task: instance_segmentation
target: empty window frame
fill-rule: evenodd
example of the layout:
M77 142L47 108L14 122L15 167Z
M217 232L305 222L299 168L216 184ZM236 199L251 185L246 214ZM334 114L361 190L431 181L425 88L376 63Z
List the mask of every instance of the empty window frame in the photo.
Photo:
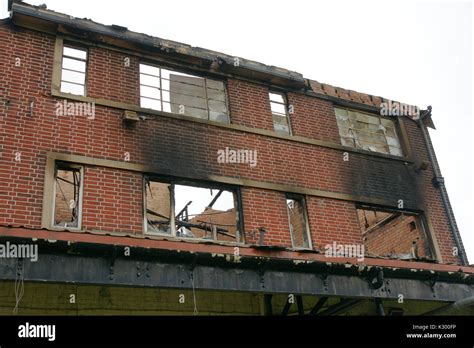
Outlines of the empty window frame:
M335 112L342 145L365 150L398 156L403 156L403 152L397 132L397 120L387 118L374 114L369 114L344 108L336 107Z
M304 197L302 196L287 194L286 199L290 232L292 243L293 248L298 248L311 249L312 247L308 222Z
M216 241L223 241L239 243L243 242L241 230L238 193L236 189L207 186L198 186L188 183L184 184L160 181L148 176L144 176L144 194L145 216L144 221L145 233L174 237Z
M359 223L364 242L366 255L378 257L387 257L401 259L433 259L434 256L431 248L431 242L427 235L426 226L423 215L416 213L369 206L359 205L357 209Z
M66 93L85 96L86 88L87 53L87 50L83 48L75 47L65 44L63 48L62 58L61 75L60 91Z
M286 134L291 134L291 130L288 112L287 102L284 94L273 92L269 92L269 98L270 104L273 120L274 129L277 133Z
M52 225L55 227L59 227L76 229L80 229L81 225L82 203L83 170L82 166L61 162L56 162L55 167L54 179L53 212L53 218Z
M151 65L140 63L140 103L141 107L178 114L181 114L201 119L229 123L229 116L226 92L224 82L207 78L195 76L174 71Z

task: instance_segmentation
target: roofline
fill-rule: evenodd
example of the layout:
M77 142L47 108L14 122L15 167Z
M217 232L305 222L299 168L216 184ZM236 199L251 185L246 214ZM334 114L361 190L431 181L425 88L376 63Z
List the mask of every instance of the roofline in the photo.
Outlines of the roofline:
M78 18L46 9L45 6L36 6L25 3L20 0L9 0L9 9L11 9L11 21L15 25L56 35L60 34L139 52L146 52L165 57L177 63L185 63L200 69L208 70L213 73L229 74L249 80L297 91L312 92L314 96L338 103L349 103L356 107L366 105L371 112L379 113L383 102L390 102L413 107L414 106L380 97L345 89L305 78L302 74L279 67L272 66L219 52L192 46L178 42L131 31L124 27L117 25L106 25L87 19ZM211 69L212 62L218 62L217 69L215 63ZM431 120L428 126L434 127ZM407 118L416 121L413 117Z
M238 57L228 55L223 53L192 46L178 42L159 38L131 31L121 26L100 24L88 19L81 19L35 6L14 1L12 5L12 20L15 25L48 32L54 34L61 33L98 42L108 43L114 46L129 48L140 49L157 53L168 58L187 62L202 68L210 68L211 63L219 61L219 70L233 74L295 89L303 89L307 86L307 82L300 73L277 67L268 65Z

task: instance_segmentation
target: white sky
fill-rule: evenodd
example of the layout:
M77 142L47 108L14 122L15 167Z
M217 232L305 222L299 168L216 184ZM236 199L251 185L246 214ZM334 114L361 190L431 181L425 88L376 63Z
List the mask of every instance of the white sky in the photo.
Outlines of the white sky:
M297 71L306 77L337 86L425 107L432 104L434 121L438 129L430 132L470 262L474 264L473 201L472 162L473 158L472 51L472 2L366 1L281 1L215 0L191 1L179 0L159 1L87 0L75 1L53 0L28 0L33 4L47 3L49 9L82 18L86 17L105 24L117 24L135 31L222 52ZM7 16L5 0L0 0L2 4L0 18Z

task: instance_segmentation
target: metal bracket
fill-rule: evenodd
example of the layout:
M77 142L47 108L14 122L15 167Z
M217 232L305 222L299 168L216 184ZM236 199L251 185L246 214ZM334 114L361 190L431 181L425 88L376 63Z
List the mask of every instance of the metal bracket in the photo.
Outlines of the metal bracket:
M370 287L375 290L379 289L380 288L384 285L384 274L382 269L378 268L376 268L374 272L376 272L376 274L371 274L368 279Z

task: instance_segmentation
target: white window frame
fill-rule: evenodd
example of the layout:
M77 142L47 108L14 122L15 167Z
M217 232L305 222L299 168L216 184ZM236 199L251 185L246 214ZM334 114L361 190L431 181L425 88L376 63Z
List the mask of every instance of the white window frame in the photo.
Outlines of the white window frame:
M89 51L87 48L67 43L63 43L62 48L61 56L60 79L59 92L64 93L81 96L87 96L87 80L88 76L87 73L88 69ZM70 71L78 73L84 74L84 84L80 84L75 82L63 80L63 71L65 70ZM85 71L83 72L71 69L64 68L64 64L63 62L64 58L70 59L78 61L85 63ZM63 82L76 85L83 87L83 94L77 94L65 91L62 90ZM64 52L65 48L81 51L85 52L86 55L86 59L66 55Z
M268 98L270 104L270 108L272 115L272 122L274 127L274 131L280 134L283 134L292 135L292 129L289 114L288 105L288 101L285 93L269 90L268 97ZM275 129L275 123L273 119L273 115L276 114L274 115L282 116L282 114L278 113L274 113L272 109L272 103L276 104L283 105L285 112L286 119L288 124L288 132L279 131ZM278 95L282 97L283 101L283 103L271 100L271 94Z
M201 109L206 111L207 117L205 120L215 122L230 124L230 113L227 89L226 84L224 80L214 79L185 72L143 61L139 63L139 82L140 88L139 95L141 108L147 108L158 111L176 114L180 114L164 110L163 104L166 103L171 105L171 101L163 101L163 91L171 94L171 90L163 90L163 79L168 80L163 78L162 70L169 72L174 72L181 75L193 78L198 78L204 80L204 91L205 95L206 109ZM211 120L211 111L209 105L209 101L212 100L208 95L208 85L209 81L219 82L223 84L224 101L216 100L225 104L226 112L226 121ZM147 87L154 88L159 90L160 98L155 98L142 96L141 89L142 86ZM158 78L160 87L153 86L142 83L141 76L142 74ZM151 108L142 106L141 98L154 100L160 104L160 108ZM154 75L141 72L141 65L159 69L159 75ZM201 119L199 117L183 114L183 116ZM168 79L169 83L172 82Z

